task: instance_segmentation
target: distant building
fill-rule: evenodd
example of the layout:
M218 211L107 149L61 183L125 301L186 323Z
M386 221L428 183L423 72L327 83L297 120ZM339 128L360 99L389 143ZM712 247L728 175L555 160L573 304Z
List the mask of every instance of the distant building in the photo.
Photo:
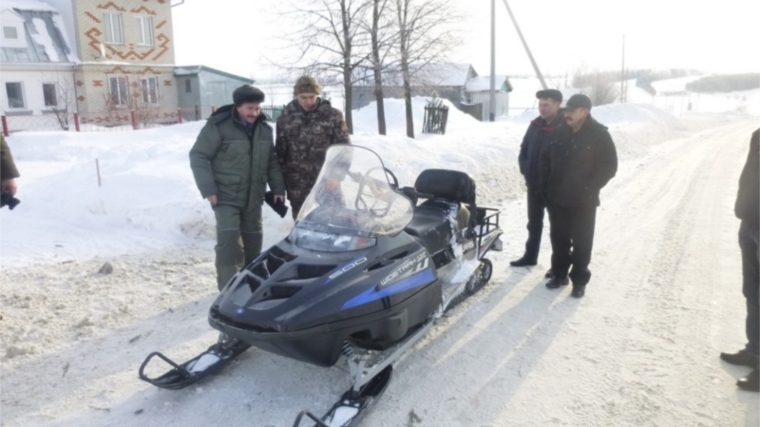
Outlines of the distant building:
M446 99L463 111L480 120L488 120L489 116L490 76L479 76L471 64L453 64L429 64L423 69L414 72L412 84L412 96L431 96L435 94L440 98ZM353 87L352 108L357 109L363 108L375 101L374 82L371 69L366 74L357 76L358 83ZM512 90L512 86L506 76L497 76L496 111L496 116L507 115L509 106L509 94ZM402 79L397 69L385 72L383 90L385 98L392 98L403 99L404 95Z

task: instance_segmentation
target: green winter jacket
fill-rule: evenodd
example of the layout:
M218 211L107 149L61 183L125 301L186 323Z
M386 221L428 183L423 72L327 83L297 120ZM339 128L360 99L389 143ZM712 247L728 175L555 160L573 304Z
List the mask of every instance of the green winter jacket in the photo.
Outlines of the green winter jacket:
M274 147L274 133L263 112L255 125L253 133L249 133L237 117L236 109L231 104L217 110L207 121L189 154L191 168L198 188L203 198L216 194L220 205L229 205L244 209L250 209L262 204L268 183L270 188L275 194L285 195L284 181Z

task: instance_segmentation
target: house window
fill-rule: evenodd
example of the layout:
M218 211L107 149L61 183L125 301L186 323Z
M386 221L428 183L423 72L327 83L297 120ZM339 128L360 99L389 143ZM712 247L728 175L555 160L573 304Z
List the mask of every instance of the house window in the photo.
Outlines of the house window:
M104 36L105 38L105 42L109 44L123 44L124 41L123 34L122 15L118 13L104 13L103 16L104 20L105 32Z
M192 83L190 79L185 79L185 92L187 93L191 93L192 91Z
M128 106L128 80L126 76L117 76L115 77L109 77L109 88L110 92L111 100L115 106Z
M143 78L141 81L142 85L143 102L147 104L158 104L158 77L151 77L147 78Z
M140 34L140 40L138 44L144 46L154 46L153 21L152 17L146 16L139 16L136 18L137 22L138 30Z
M3 36L5 39L12 40L17 40L18 38L18 32L16 27L7 26L3 26Z
M6 83L6 91L8 100L8 104L10 109L21 109L25 108L25 101L24 99L22 83Z
M43 93L45 105L47 107L53 107L57 106L57 97L56 84L52 83L50 84L43 84Z

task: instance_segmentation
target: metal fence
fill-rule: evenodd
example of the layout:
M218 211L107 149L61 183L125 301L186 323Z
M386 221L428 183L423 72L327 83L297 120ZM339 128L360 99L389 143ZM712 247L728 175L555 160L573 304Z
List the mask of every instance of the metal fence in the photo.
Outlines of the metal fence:
M216 111L216 107L196 107L192 108L166 109L140 109L136 110L122 109L81 113L64 111L50 111L40 115L15 115L11 113L0 115L3 135L8 136L13 132L28 131L65 131L88 132L119 132L136 130L187 122L205 120ZM262 106L262 111L274 121L282 114L284 106L271 106Z

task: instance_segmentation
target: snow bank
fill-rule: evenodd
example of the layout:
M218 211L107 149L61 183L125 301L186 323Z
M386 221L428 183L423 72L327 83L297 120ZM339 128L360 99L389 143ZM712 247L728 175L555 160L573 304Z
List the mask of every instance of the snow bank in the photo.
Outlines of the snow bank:
M13 211L0 210L3 227L0 245L0 265L8 266L40 261L58 261L153 251L179 245L202 245L210 249L216 234L213 212L197 190L189 165L188 153L203 123L197 122L145 130L114 133L39 132L14 134L8 139L22 175L18 197L23 203ZM354 143L374 150L397 175L401 185L413 185L420 171L431 168L444 168L465 171L474 177L478 185L478 202L482 205L503 205L506 201L522 197L525 186L517 165L520 144L529 121L536 116L534 112L494 123L481 123L450 105L450 119L447 135L419 135L426 98L415 98L413 103L418 139L406 139L403 101L390 99L385 102L389 136L376 136L376 113L374 104L355 112ZM654 145L684 134L698 124L717 124L702 117L690 122L648 106L632 105L610 105L593 109L593 115L610 129L622 160L642 155ZM265 246L271 245L286 235L292 225L290 217L282 219L264 205ZM99 164L102 186L98 186L96 158Z

